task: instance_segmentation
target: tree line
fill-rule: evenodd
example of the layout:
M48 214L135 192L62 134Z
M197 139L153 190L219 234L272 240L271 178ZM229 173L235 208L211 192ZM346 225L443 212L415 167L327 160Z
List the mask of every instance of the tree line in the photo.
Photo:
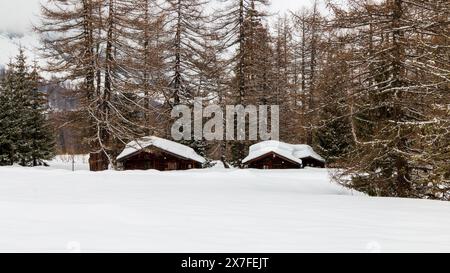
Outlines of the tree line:
M44 70L58 78L58 82L69 82L75 87L72 93L79 102L79 108L68 115L68 123L80 129L90 151L107 168L128 141L144 135L169 136L171 124L170 109L179 104L192 105L195 97L204 98L204 104L214 103L221 105L275 104L280 106L280 139L287 142L311 144L334 166L344 171L335 171L335 178L342 184L373 195L441 199L449 199L450 172L449 7L447 0L367 0L325 1L326 10L316 1L309 7L274 18L268 11L268 0L222 0L220 5L212 5L206 0L48 0L41 6L42 23L35 27L42 37L42 54L48 63ZM199 140L186 143L201 153L238 165L245 156L251 141L211 143Z

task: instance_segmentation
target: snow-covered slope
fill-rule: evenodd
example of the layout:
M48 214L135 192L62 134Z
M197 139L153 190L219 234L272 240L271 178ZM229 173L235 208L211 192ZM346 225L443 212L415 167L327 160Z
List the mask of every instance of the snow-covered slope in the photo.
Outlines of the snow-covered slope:
M305 251L324 252L347 251L357 252L428 251L450 251L450 203L429 201L380 198L371 198L345 189L330 182L326 170L318 169L290 170L235 170L215 169L171 172L141 171L90 173L86 171L73 172L62 170L38 168L2 167L0 171L0 252L11 251L55 252L76 251L93 252L104 251L173 252L301 252ZM57 167L62 166L59 159Z

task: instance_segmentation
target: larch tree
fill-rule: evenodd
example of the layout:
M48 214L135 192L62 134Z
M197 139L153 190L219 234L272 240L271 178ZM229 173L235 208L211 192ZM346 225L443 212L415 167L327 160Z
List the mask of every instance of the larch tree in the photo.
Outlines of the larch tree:
M305 134L302 129L304 127L302 107L301 106L303 101L301 80L303 76L301 66L302 62L306 61L306 57L302 58L301 50L302 38L298 32L298 17L286 16L279 17L274 27L275 33L273 45L274 51L275 78L274 86L275 90L276 105L279 105L281 110L280 115L280 140L291 143L301 143L305 138ZM305 49L304 54L307 54Z
M169 78L169 84L166 93L166 98L171 106L182 104L186 104L191 105L195 96L201 96L202 88L202 80L203 75L202 66L204 56L203 52L208 33L206 24L208 20L205 10L207 2L202 0L190 0L186 1L176 0L165 0L161 7L165 18L166 44L166 59Z
M270 56L257 55L255 50L259 50L268 52L270 45L269 34L261 22L266 16L264 9L268 4L268 0L229 0L224 1L226 5L222 11L216 13L216 26L221 35L221 47L227 51L228 59L227 65L224 69L229 73L229 90L227 98L228 103L238 105L244 105L264 98L254 93L258 85L261 86L269 82L268 76L265 81L260 78L256 79L252 75L264 68L256 68L257 62L262 63L263 59ZM234 140L228 145L231 155L231 162L236 165L241 165L241 160L246 156L250 142L243 140ZM257 45L258 41L262 43Z
M376 196L443 198L448 195L448 172L443 171L441 158L446 158L445 152L439 152L434 148L446 146L443 141L448 137L448 118L445 107L448 103L448 85L449 81L448 66L448 30L448 8L444 1L396 0L387 0L382 2L366 1L348 1L345 9L332 4L335 17L335 25L352 38L349 44L352 49L352 77L357 84L349 93L351 121L354 140L356 144L350 164L345 174L352 180L341 179L341 183Z
M297 40L295 61L297 67L295 72L299 74L297 82L300 87L299 111L302 117L300 123L297 127L303 129L301 133L303 137L302 141L313 146L313 138L315 127L317 120L317 80L320 72L322 56L324 51L322 46L325 32L323 28L325 19L320 12L318 6L318 1L314 1L312 8L308 9L305 8L297 12L292 14L295 22Z
M343 167L341 165L349 155L354 144L351 132L351 128L347 90L352 89L352 82L349 63L352 55L350 50L346 48L346 44L345 37L339 37L334 34L332 30L329 30L329 37L324 50L327 53L322 56L321 69L317 76L316 93L316 109L317 113L313 138L314 148L326 159L329 166Z
M129 88L129 81L135 81L131 59L134 54L129 45L132 41L127 34L129 34L132 27L129 22L131 13L135 7L132 0L109 0L104 3L104 7L102 24L100 24L103 43L102 57L100 62L103 78L94 104L100 106L93 111L97 124L97 134L96 138L103 153L107 155L111 163L114 163L114 159L120 151L121 147L130 140L143 135L146 128L139 119L139 113L145 112L139 102L139 94L134 90Z
M164 28L166 41L165 53L166 73L169 83L164 89L166 105L171 109L175 106L182 104L194 107L194 98L206 98L209 85L207 78L207 68L210 61L207 51L211 41L210 32L207 25L209 18L205 11L208 2L203 0L165 0L161 5L162 12L164 15ZM206 142L198 137L193 132L191 136L191 140L183 140L182 143L191 147L199 153L205 155L206 151Z
M128 12L128 31L124 32L124 37L129 40L127 44L129 53L127 58L128 64L128 75L131 80L125 81L124 88L130 90L139 95L139 99L137 103L142 114L142 120L141 124L145 129L145 134L150 135L164 135L166 129L162 126L158 126L158 120L162 120L168 117L168 113L159 107L165 99L164 92L168 85L169 78L166 74L167 69L167 65L165 61L166 38L164 30L165 17L154 0L134 0L129 4L133 5L133 9Z
M75 95L80 102L78 112L84 128L86 141L90 144L92 168L98 170L106 170L110 164L114 164L114 159L120 149L127 141L143 134L149 124L143 124L139 114L144 112L139 101L139 93L129 87L131 82L137 82L133 59L137 59L135 50L131 50L130 32L136 31L131 14L137 9L133 0L87 0L79 1L63 0L59 1L49 0L42 7L42 22L36 29L41 35L43 43L43 48L42 52L47 61L46 71L58 76L59 81L75 84L78 90Z
M102 14L102 0L84 0L80 1L70 0L48 0L41 3L41 22L35 28L40 35L42 45L41 54L48 64L43 68L46 72L56 76L53 80L63 83L70 83L78 87L72 96L76 98L80 105L75 117L67 122L74 123L84 132L85 140L91 152L97 153L101 150L100 143L96 141L98 120L94 114L100 108L97 98L101 90L101 69L100 62L101 58L100 53L102 42L101 24ZM107 168L107 159L105 153L99 153L98 160L101 161L99 170Z

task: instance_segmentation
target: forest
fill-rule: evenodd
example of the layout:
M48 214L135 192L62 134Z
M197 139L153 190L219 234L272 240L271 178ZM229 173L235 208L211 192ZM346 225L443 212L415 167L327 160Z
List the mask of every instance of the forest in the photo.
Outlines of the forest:
M205 105L278 105L280 110L280 141L309 144L327 160L329 167L339 170L333 173L334 179L343 185L376 196L407 197L450 200L450 6L447 0L344 0L312 1L310 7L278 15L270 14L268 0L221 0L219 4L203 0L48 0L41 5L41 22L34 28L41 38L40 53L47 65L32 69L31 75L46 75L46 85L61 89L73 105L64 111L40 110L47 118L48 135L63 130L70 131L72 142L58 147L58 153L90 153L115 166L115 159L127 142L143 136L152 135L169 138L173 119L170 115L172 109L179 104L193 106L195 98L202 98ZM239 166L253 141L216 141L194 140L185 143L204 156ZM8 74L14 73L5 71L0 89L0 100L12 95L8 91ZM14 156L0 149L0 164L16 163ZM50 154L48 146L54 141L42 136L45 154L42 159ZM23 60L19 58L8 69L18 68Z

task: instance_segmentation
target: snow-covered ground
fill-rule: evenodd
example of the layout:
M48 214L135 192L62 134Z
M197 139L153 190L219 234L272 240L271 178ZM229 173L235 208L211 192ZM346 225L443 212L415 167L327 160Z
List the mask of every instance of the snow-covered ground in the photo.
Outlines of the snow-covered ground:
M140 171L88 173L86 158L78 156L75 172L71 172L70 158L62 157L52 163L51 168L0 167L0 252L186 252L393 252L397 251L416 252L450 252L450 203L433 201L380 198L370 198L356 192L352 192L330 182L326 170L316 169L294 170L228 170L217 168L202 170L166 172Z

